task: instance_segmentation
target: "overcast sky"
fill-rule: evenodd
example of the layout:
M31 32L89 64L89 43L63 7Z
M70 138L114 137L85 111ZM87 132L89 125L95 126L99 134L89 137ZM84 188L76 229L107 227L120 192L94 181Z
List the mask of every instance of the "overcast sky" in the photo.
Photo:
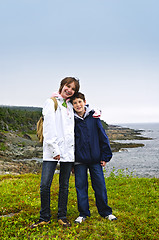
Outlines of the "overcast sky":
M45 100L50 97L53 92L58 90L60 81L67 76L73 76L80 79L81 90L86 96L87 101L92 107L96 107L102 110L102 118L108 123L159 122L159 12L159 0L153 0L44 0L0 0L0 105L37 106L42 107Z

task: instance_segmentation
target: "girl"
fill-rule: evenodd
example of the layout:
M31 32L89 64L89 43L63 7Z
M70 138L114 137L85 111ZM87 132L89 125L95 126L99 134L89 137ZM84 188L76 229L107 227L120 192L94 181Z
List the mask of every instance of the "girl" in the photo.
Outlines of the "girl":
M72 105L69 101L69 98L79 91L79 81L72 77L66 77L61 81L59 91L58 93L54 93L52 96L56 98L58 105L56 112L54 106L54 101L48 98L44 105L43 112L44 119L43 128L43 134L44 138L43 143L43 163L41 181L40 190L41 200L41 204L40 217L39 221L31 226L31 229L41 225L49 224L51 216L50 211L50 189L53 177L56 167L57 163L60 162L59 186L58 207L58 223L66 227L70 226L70 224L66 217L67 211L68 192L70 172L71 172L72 164L74 161L74 114Z

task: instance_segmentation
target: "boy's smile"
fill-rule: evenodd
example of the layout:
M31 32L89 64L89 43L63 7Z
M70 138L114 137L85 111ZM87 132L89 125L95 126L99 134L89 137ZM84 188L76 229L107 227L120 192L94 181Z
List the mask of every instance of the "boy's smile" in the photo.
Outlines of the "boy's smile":
M73 105L73 107L77 114L81 117L84 115L85 111L85 107L86 101L84 101L84 100L80 98L75 98L77 99L74 99L72 103Z

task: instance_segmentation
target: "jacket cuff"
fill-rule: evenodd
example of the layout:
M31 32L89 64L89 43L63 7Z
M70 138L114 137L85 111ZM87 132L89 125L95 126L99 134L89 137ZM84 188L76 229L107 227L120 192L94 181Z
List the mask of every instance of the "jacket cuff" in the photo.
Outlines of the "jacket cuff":
M57 156L58 155L60 155L60 152L58 148L57 150L53 150L52 153L53 158Z

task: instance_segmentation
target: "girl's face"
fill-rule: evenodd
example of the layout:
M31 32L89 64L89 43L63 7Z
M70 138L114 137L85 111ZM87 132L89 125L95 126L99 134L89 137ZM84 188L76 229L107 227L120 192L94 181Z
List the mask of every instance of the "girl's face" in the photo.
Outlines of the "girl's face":
M75 91L75 83L73 82L71 83L70 83L67 85L65 84L61 91L61 94L62 98L66 99L69 98L74 95Z

